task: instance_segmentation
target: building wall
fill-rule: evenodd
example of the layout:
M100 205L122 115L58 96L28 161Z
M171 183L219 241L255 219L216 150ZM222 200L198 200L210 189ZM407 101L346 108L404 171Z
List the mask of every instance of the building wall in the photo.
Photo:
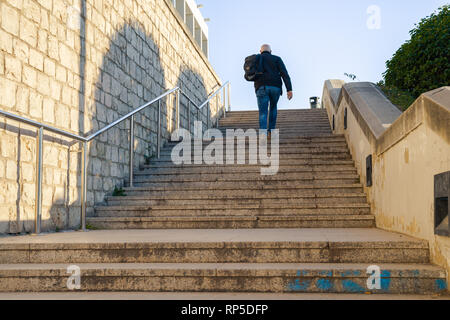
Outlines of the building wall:
M194 41L170 0L0 0L0 109L81 135L91 134L134 109L176 86L181 87L196 103L201 103L221 83L201 49ZM36 128L0 117L0 229L0 233L30 232L34 230L36 165ZM81 147L78 143L46 132L44 146L44 172L42 230L78 228L80 221L80 183ZM88 175L88 212L116 187L122 187L128 171L128 151L129 121L95 139L89 146ZM153 107L136 116L135 166L144 163L146 158L155 154L157 137L157 108ZM166 142L175 126L175 100L169 99L162 104L162 134ZM187 127L186 99L181 99L181 127ZM203 110L199 117L206 124L207 111ZM212 105L211 117L217 116L217 106Z

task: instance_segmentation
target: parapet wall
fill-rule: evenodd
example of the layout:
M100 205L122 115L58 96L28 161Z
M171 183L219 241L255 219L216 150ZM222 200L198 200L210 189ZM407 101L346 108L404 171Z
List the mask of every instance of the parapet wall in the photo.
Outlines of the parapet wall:
M93 133L134 109L176 86L181 87L195 102L200 103L222 83L170 0L28 0L24 1L0 0L0 109L81 135ZM0 229L0 233L30 232L34 230L36 165L36 128L0 117ZM79 144L46 132L44 146L44 173L42 230L68 229L78 227L80 222L80 168L81 160ZM103 135L90 144L88 166L88 212L117 186L121 186L128 172L128 150L129 122ZM136 117L135 166L145 163L146 158L155 154L157 137L157 108L146 111ZM162 105L162 135L166 141L175 126L175 102L169 100ZM187 127L186 99L181 99L181 127ZM205 109L199 118L207 124ZM213 104L211 112L213 118L217 113ZM192 120L197 115L193 111Z
M377 227L430 241L432 262L447 268L450 274L450 238L434 235L434 176L450 170L450 87L445 87L428 92L419 97L409 109L402 114L384 95L378 87L371 83L354 83L346 84L338 80L327 80L324 85L323 102L332 124L334 119L334 134L344 134L355 162L371 206L372 212L376 217ZM372 171L373 184L370 188L366 186L366 157L372 155ZM344 125L345 112L347 112L347 129Z

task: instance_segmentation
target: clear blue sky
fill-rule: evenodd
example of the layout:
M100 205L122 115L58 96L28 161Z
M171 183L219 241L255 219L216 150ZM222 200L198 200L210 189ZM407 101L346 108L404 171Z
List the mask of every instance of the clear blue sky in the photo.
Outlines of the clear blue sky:
M294 86L294 99L288 103L285 94L280 101L279 109L309 108L309 96L322 96L323 82L327 79L342 79L348 81L344 76L345 72L355 74L360 81L378 82L385 70L385 63L405 41L409 39L409 32L420 19L429 15L444 4L448 4L449 0L265 0L197 0L197 4L203 4L202 13L205 18L209 18L210 61L222 80L230 80L232 84L232 102L234 110L256 110L257 106L252 83L245 81L243 77L243 64L246 56L257 53L261 44L268 43L272 45L273 53L282 57L289 71ZM380 29L369 29L366 22L372 15L366 11L372 4L380 8Z

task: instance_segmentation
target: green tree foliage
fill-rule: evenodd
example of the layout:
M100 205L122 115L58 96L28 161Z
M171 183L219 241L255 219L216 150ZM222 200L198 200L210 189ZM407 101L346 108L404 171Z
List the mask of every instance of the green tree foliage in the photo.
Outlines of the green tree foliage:
M421 20L410 33L411 39L401 46L401 47L386 64L387 71L383 74L385 87L393 88L410 93L415 99L423 93L450 84L450 5L445 5L432 15Z

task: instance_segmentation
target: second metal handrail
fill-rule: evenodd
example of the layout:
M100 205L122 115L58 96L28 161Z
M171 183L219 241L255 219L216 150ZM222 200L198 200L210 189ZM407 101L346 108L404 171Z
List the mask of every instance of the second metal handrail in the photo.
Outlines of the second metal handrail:
M130 118L129 184L130 188L133 186L134 146L134 116L140 112L158 102L157 154L160 159L161 143L161 101L172 94L176 93L176 129L180 129L180 93L188 99L188 129L191 130L191 105L197 108L197 118L200 111L207 105L207 126L209 129L210 123L210 110L209 106L212 99L216 97L217 107L219 104L219 92L223 92L223 101L221 108L223 111L223 116L226 117L226 94L228 97L228 111L231 111L231 101L230 97L231 93L230 83L228 81L211 94L206 101L199 106L184 92L178 86L170 90L149 102L143 105L98 131L86 137L81 136L29 119L1 110L0 115L38 128L36 164L37 162L36 179L36 184L35 233L41 233L42 199L43 158L43 142L44 130L73 139L83 144L82 150L81 195L81 230L86 231L86 208L87 186L87 168L88 144L97 137ZM219 117L215 117L218 125Z

